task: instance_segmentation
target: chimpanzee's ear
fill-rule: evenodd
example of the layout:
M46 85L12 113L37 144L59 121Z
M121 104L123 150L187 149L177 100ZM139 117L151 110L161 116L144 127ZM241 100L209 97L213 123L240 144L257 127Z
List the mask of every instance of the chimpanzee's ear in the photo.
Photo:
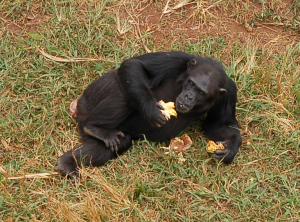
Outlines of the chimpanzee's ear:
M197 61L194 59L190 60L190 62L188 64L188 69L192 69L193 68L197 65Z
M223 95L228 91L224 88L220 88L219 90L219 94L222 95Z

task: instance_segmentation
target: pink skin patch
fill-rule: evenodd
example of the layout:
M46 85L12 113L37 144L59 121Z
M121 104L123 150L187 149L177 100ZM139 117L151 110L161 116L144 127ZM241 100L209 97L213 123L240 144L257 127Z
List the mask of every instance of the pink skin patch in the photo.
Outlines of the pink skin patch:
M73 101L72 101L70 105L70 113L72 117L76 118L77 103L77 99Z

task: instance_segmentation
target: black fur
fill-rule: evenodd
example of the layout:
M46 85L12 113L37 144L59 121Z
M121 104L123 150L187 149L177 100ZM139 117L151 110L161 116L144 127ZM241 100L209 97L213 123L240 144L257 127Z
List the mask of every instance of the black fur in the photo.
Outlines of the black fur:
M241 144L241 137L238 128L238 123L235 117L235 108L237 97L237 90L234 82L228 77L221 64L212 58L202 57L181 52L161 52L147 54L125 60L118 69L112 70L89 85L78 101L76 115L83 144L72 151L69 151L59 158L55 169L65 175L71 174L77 170L77 166L83 165L87 166L99 166L130 148L132 139L140 139L144 134L149 141L164 141L174 137L194 121L199 121L205 113L206 117L202 126L207 137L216 142L222 142L226 150L218 150L215 154L211 154L214 158L221 159L225 163L231 163ZM160 107L156 102L161 100L167 102L171 101L176 102L177 118L173 117L167 121L160 111Z

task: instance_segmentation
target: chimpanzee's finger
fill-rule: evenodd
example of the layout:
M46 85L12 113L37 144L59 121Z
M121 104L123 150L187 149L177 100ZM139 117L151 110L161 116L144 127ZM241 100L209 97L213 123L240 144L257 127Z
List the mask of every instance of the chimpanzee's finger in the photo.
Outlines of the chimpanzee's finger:
M229 153L231 151L227 149L218 149L217 151L216 149L216 154L219 155L225 155Z
M159 117L158 120L158 121L160 125L164 125L166 123L166 119L163 115Z
M114 151L117 152L118 150L118 145L116 143L114 146Z
M110 144L108 140L103 140L105 144L106 147L109 148L110 148Z
M156 122L155 127L158 128L162 127L162 125L158 123L157 124Z
M110 146L110 150L113 152L117 151L116 150L117 145L115 141L111 141Z
M164 116L160 116L162 117L157 118L156 126L158 127L162 127L166 122L166 118Z
M213 154L209 154L210 156L211 157L218 160L222 159L224 156L222 155Z
M112 143L110 143L109 147L112 153L113 151L114 153L114 148Z
M111 152L115 152L114 148L115 147L111 146L110 147Z
M164 110L164 107L160 104L157 102L156 103L157 107L162 110Z
M120 136L124 138L125 136L123 132L121 131L120 131L116 134L119 136ZM118 145L120 143L119 141Z

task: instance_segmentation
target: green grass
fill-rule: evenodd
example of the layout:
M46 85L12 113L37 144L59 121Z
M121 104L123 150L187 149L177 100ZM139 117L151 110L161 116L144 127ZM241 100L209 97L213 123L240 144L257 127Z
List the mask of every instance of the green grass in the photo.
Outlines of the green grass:
M202 30L196 33L191 32L191 38L186 39L182 34L187 26L178 22L178 29L171 30L171 35L162 40L161 32L169 31L168 26L174 22L191 17L195 25L202 24L217 23L216 13L217 7L208 8L205 14L199 14L202 9L199 2L185 6L163 16L153 29L142 25L142 9L150 4L148 14L155 10L161 14L167 2L153 1L97 1L22 1L16 0L0 2L0 191L0 221L300 221L300 195L300 108L300 72L299 65L300 51L299 34L293 30L280 29L280 36L290 35L291 41L283 39L266 44L255 39L256 33L245 33L253 36L245 43L225 32L220 31L214 36ZM148 48L152 51L169 50L179 50L214 57L223 62L230 77L236 81L238 89L237 117L242 128L243 143L232 165L223 165L209 158L205 151L207 141L195 123L185 131L193 138L194 144L183 156L188 160L180 165L176 156L168 156L161 147L168 145L144 141L136 141L131 149L119 158L108 163L104 167L82 169L82 178L77 185L58 175L47 178L8 180L9 177L52 171L58 157L79 143L75 121L68 113L70 102L79 96L89 83L109 70L118 66L124 59L147 52ZM219 13L225 10L239 11L241 5L249 6L236 17L238 24L244 25L242 18L250 19L272 8L275 15L284 15L274 0L269 5L257 3L258 9L252 10L253 4L241 1L218 2ZM47 53L64 58L98 58L108 61L63 63L48 60L38 50L42 47ZM299 18L299 3L295 2L287 7L285 17L293 21ZM207 8L215 0L202 3ZM172 0L170 6L176 5Z

